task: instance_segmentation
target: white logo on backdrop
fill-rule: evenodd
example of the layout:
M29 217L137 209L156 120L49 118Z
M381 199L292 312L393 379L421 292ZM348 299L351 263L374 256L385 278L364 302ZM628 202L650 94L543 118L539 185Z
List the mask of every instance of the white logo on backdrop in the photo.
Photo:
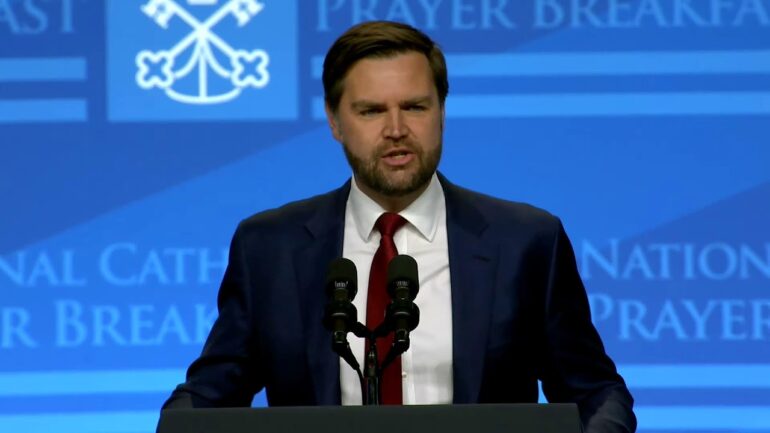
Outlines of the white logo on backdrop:
M239 27L245 26L264 9L264 4L256 0L228 0L207 18L203 22L174 0L150 0L140 9L164 30L168 29L169 21L176 16L192 29L186 36L169 49L160 51L142 50L136 56L137 73L136 82L143 89L147 90L155 88L163 89L168 97L179 102L189 104L211 104L227 102L239 96L243 89L250 87L259 89L269 84L270 76L267 68L269 61L268 53L260 49L248 51L234 48L214 32L214 28L226 17L233 16L237 21ZM224 80L228 80L233 87L223 93L211 94L209 87L209 73L216 74ZM197 92L185 93L174 89L174 84L193 73L197 74ZM218 0L188 0L188 4L215 6ZM177 60L188 59L178 66ZM189 58L181 56L186 52L190 52ZM221 60L229 60L229 65L225 64Z

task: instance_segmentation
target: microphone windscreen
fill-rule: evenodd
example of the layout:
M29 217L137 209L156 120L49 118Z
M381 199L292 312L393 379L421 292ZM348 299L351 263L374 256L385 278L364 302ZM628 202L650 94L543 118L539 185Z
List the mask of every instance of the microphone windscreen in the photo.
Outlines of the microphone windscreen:
M344 258L337 258L331 262L328 268L326 283L326 287L327 295L331 296L336 287L337 284L344 284L348 290L350 301L354 298L357 293L357 270L355 265L351 260Z
M419 287L419 283L417 263L411 256L405 255L398 255L391 260L388 269L388 275L387 286L391 296L394 296L396 285L406 285L409 290L409 295L412 300L417 294Z

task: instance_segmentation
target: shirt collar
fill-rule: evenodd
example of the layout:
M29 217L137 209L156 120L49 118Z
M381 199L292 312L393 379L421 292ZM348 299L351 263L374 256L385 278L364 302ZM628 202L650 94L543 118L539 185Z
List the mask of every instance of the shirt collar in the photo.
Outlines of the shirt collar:
M444 193L436 174L434 173L427 188L418 198L399 214L407 220L419 233L423 237L431 243L434 239L438 226L440 212L445 209ZM382 207L368 196L358 187L354 175L351 185L351 189L349 197L350 210L358 232L363 241L367 242L375 229L375 224L377 220L385 211Z

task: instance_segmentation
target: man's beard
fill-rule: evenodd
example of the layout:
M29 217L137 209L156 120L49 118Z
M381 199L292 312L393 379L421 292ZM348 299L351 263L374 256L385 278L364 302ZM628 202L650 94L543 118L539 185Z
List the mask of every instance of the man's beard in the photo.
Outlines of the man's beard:
M357 181L362 183L374 191L388 197L401 197L412 193L418 190L429 182L438 167L442 151L442 144L440 141L435 149L425 152L407 143L404 147L415 155L414 161L418 164L417 170L408 179L396 181L389 179L385 173L385 169L380 166L380 159L390 146L384 144L375 151L369 159L362 159L352 154L343 142L343 148L347 159L356 177Z

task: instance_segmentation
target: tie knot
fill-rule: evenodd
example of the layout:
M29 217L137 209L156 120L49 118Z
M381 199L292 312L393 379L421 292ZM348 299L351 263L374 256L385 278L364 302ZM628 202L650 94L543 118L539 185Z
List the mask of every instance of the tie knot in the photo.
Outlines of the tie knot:
M381 215L378 219L375 225L376 227L383 237L392 237L396 231L404 225L407 221L399 214L390 212L386 212Z

